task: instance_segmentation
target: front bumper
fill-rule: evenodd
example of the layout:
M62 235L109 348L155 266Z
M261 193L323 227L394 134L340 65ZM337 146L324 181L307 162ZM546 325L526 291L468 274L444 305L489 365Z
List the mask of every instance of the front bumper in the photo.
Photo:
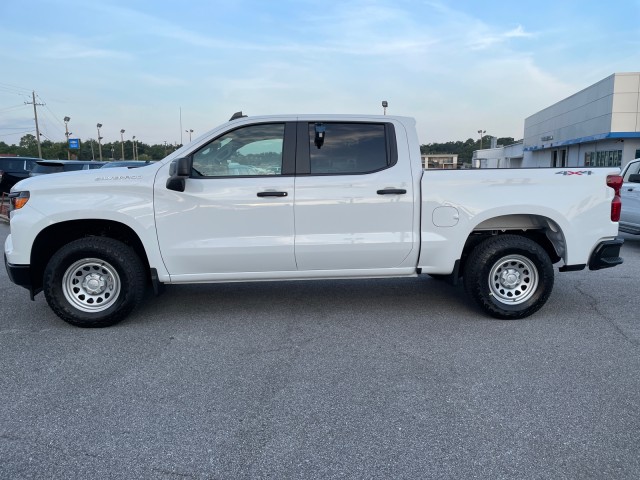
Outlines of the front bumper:
M601 242L600 243L593 252L589 261L589 270L596 270L613 267L623 263L623 259L619 256L621 248L625 240L619 236L614 239Z
M4 258L6 270L9 278L12 282L29 290L33 301L34 296L41 290L35 291L33 285L30 265L15 265L8 263L6 254L5 253Z

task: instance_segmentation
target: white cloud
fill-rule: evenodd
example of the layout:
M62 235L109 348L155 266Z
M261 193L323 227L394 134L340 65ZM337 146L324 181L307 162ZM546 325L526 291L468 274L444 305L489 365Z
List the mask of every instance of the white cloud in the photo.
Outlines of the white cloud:
M67 10L82 11L85 18L109 18L109 29L75 28L72 34L42 33L35 41L18 28L2 30L20 50L0 49L0 61L29 80L28 87L65 100L64 110L77 122L86 117L91 135L95 120L136 131L150 141L163 140L177 128L161 126L163 121L172 123L180 105L192 128L202 133L240 108L253 114L333 112L381 113L380 100L389 100L389 113L417 116L421 142L467 138L481 127L501 135L519 136L526 116L584 87L608 65L576 61L572 37L560 35L568 23L544 23L544 32L526 16L495 15L491 5L474 14L454 3L395 0L348 0L321 5L314 1L290 0L272 4L249 0L214 6L204 1L196 1L188 8L147 3L129 3L126 7L105 3L65 3ZM70 75L58 60L69 60L70 69L81 74ZM47 69L46 83L39 79L38 70ZM638 57L634 50L626 49L627 59Z
M519 24L516 28L510 31L504 33L504 37L507 38L521 38L530 37L534 36L534 34L527 32L525 32L523 27Z
M505 43L514 38L526 38L533 37L534 34L525 31L521 25L511 30L503 32L491 32L486 25L481 25L478 29L479 31L472 33L469 42L470 48L474 50L483 50L499 44Z

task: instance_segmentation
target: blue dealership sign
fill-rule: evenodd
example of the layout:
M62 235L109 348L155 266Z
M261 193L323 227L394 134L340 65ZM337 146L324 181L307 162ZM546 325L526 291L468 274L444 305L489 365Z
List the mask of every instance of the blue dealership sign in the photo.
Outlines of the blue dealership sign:
M72 149L79 149L80 147L80 139L74 138L69 138L68 141L69 147L67 148Z

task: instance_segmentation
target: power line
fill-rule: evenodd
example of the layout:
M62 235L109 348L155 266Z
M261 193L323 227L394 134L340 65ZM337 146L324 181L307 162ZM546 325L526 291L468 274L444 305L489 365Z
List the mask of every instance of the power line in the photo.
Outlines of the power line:
M41 118L40 126L40 130L47 132L47 130L56 130L52 133L55 137L64 136L64 129L60 134L60 129L57 124L58 123L54 113L45 104L44 111L44 118ZM40 111L43 112L43 110Z
M0 137L6 137L16 135L32 133L34 131L32 130L26 130L26 131L10 133L11 134L0 134Z
M0 112L4 111L8 111L14 109L24 108L25 105L23 104L19 105L16 105L8 107L0 108Z
M26 88L0 82L0 88L6 89L9 90L9 89L22 91L23 93L27 93L31 90Z
M64 129L64 124L62 120L46 105L45 106L46 110L50 111L49 112L58 124L59 123Z
M9 84L5 82L0 82L0 86L1 85L12 87L17 89L30 90L27 88L18 86L13 84Z

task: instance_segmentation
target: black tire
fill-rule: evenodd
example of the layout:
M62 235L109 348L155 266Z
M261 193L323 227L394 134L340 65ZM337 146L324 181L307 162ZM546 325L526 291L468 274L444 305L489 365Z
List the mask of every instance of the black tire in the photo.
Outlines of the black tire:
M554 280L554 272L552 263L548 254L540 245L525 237L507 234L492 237L480 243L473 249L466 262L464 277L465 290L487 314L500 319L518 319L527 317L539 310L547 301L553 288Z
M45 268L43 280L43 288L46 299L52 310L63 320L78 327L94 328L111 326L119 322L135 309L142 300L146 283L145 272L141 261L133 249L121 242L107 237L86 237L71 242L63 247L54 254Z

